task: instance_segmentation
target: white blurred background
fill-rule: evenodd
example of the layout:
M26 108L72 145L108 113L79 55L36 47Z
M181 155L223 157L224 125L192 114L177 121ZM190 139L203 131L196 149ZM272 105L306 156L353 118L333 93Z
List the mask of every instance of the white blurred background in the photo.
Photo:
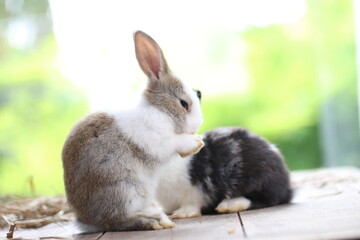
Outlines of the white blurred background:
M142 30L154 38L162 48L169 64L174 73L183 80L187 81L195 88L200 88L205 95L222 94L231 91L242 92L248 85L248 74L242 63L246 49L239 42L239 37L237 33L251 26L263 26L280 23L288 23L293 22L303 17L307 7L303 0L284 0L266 1L262 0L242 1L235 0L217 1L194 1L190 0L176 1L156 0L150 1L140 0L128 1L106 0L51 0L50 4L54 23L54 31L59 48L59 66L63 74L72 81L88 92L92 110L114 110L127 106L134 95L134 89L146 81L136 62L132 38L133 31ZM223 47L218 49L220 41Z

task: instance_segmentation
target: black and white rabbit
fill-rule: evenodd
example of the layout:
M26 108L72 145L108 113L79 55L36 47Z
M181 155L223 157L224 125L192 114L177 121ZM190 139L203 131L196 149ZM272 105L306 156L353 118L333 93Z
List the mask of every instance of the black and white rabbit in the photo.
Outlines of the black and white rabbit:
M183 218L199 216L203 213L217 212L222 213L230 213L259 208L268 207L289 202L293 196L289 181L289 173L281 153L275 146L264 139L244 129L235 127L216 128L203 134L204 147L195 155L169 162L160 179L157 191L157 197L165 212L173 218Z
M64 145L62 153L65 187L68 201L75 212L78 219L82 224L93 230L138 230L172 228L174 224L162 210L156 199L156 189L159 173L169 160L182 160L181 156L185 157L198 152L203 145L201 137L195 134L202 122L202 116L199 99L196 92L172 74L158 45L151 37L138 30L134 35L136 57L142 70L148 77L148 84L141 97L140 101L136 107L113 114L103 112L90 114L76 124L70 133Z

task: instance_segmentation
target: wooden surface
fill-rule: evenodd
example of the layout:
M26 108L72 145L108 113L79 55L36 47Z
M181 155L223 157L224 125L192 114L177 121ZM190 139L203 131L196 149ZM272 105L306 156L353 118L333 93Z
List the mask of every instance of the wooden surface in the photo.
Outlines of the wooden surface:
M153 231L131 232L110 232L90 234L82 233L73 222L65 222L48 225L38 229L16 230L13 237L32 239L43 237L63 237L86 240L91 239L95 240L126 239L139 239L143 240L158 239L360 239L360 170L352 168L338 168L292 172L292 183L295 189L295 196L291 204L256 210L251 210L233 214L211 215L190 219L175 220L177 226L172 229ZM6 235L7 229L1 229L0 236L3 240Z

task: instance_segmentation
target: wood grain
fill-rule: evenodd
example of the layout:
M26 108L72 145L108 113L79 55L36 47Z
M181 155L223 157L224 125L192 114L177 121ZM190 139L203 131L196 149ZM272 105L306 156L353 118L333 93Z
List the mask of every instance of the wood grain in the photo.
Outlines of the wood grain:
M359 204L355 207L351 207L349 203L341 204L337 201L318 201L308 203L294 204L263 210L251 211L240 213L246 233L249 238L259 238L263 239L267 238L302 239L310 239L322 238L326 239L337 238L354 238L360 236L360 211ZM360 203L360 197L356 198Z
M74 239L77 240L96 240L101 239L101 237L105 234L103 233L92 233L88 234L78 234L73 236Z
M114 240L118 239L135 240L146 240L167 239L171 239L172 235L171 231L170 229L167 229L163 230L158 230L146 231L126 232L106 232L101 238L101 240L110 240L114 239Z
M125 239L136 240L169 239L179 240L190 239L247 239L343 239L347 238L360 239L360 170L352 168L327 169L293 172L292 181L296 194L291 204L256 210L245 211L237 214L209 215L191 219L181 219L175 220L177 226L171 229L152 231L124 232L113 232L85 234L72 222L51 224L41 228L35 229L15 230L14 237L20 238L35 238L52 236L73 238L83 240L96 240ZM0 229L0 239L6 236L7 229Z
M303 173L298 173L297 177L305 177L312 180L304 182L298 190L293 203L286 205L263 209L247 211L240 213L248 239L329 239L360 238L360 195L358 189L360 186L360 172L349 171L346 169L340 169L335 171L320 172L325 176L321 177L318 172L314 171L309 176L309 172Z
M109 232L105 233L101 240L124 239L144 239L149 240L154 239L195 239L199 240L204 239L241 239L244 237L240 223L237 214L227 214L223 215L203 216L198 218L180 219L175 220L176 226L175 228L163 230L153 231L131 232Z
M58 223L53 223L40 228L34 229L20 229L15 231L14 233L14 237L17 238L30 238L50 237L48 236L57 237L63 237L72 238L73 235L82 232L76 226L73 222L60 222Z
M43 237L59 237L66 238L85 239L90 239L88 240L97 239L103 234L101 233L81 235L82 231L78 228L74 222L58 222L60 223L55 223L47 225L43 227L34 229L21 229L15 230L14 234L14 238L35 239ZM5 236L1 230L1 237Z
M243 239L244 237L243 230L240 223L238 215L236 213L234 214L209 215L198 218L188 219L180 219L176 221L177 225L176 227L172 229L173 235L173 239L224 239Z

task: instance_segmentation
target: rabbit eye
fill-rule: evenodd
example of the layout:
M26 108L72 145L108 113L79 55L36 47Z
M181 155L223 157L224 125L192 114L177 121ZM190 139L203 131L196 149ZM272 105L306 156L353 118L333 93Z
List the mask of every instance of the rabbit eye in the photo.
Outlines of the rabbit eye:
M189 106L187 102L183 100L180 100L180 102L181 106L187 110L188 111L189 110Z
M201 91L194 89L193 90L196 94L199 100L201 100Z
M198 97L200 101L201 99L201 91L197 90L196 91L197 97Z

